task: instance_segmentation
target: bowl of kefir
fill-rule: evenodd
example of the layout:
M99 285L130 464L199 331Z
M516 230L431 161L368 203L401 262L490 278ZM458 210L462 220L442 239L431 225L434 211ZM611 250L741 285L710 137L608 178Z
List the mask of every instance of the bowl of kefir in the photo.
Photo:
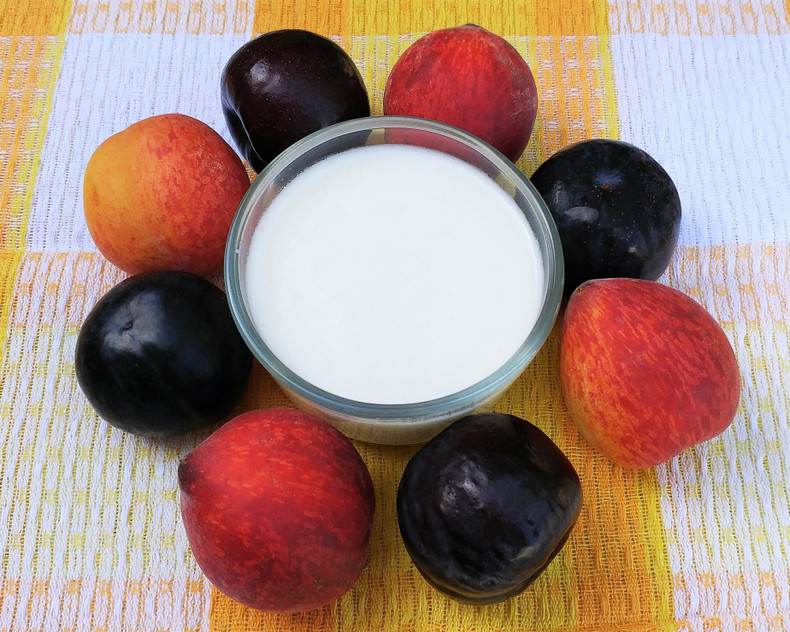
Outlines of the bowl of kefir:
M258 175L243 200L230 229L224 264L225 284L231 311L246 344L295 405L320 415L351 438L383 444L406 444L426 441L458 417L491 406L520 375L546 341L558 313L563 287L563 260L558 232L543 200L519 168L485 142L455 127L419 118L380 116L347 121L322 129L285 150Z

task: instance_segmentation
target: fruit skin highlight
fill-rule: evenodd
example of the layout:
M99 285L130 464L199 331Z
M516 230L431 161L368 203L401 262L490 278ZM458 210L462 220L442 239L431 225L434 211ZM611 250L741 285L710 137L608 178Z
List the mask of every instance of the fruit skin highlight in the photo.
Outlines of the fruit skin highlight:
M350 441L328 423L307 413L285 407L248 411L225 424L187 455L178 468L182 518L193 554L206 576L222 593L247 606L265 611L286 613L312 610L340 598L356 581L365 566L372 525L375 499L372 481L365 464Z
M362 77L350 56L333 41L312 32L294 29L283 29L263 34L241 46L228 60L221 77L221 104L228 128L239 150L255 171L259 172L282 151L308 135L330 125L346 120L370 116L369 98Z
M218 133L199 120L182 114L162 114L142 120L106 139L93 153L86 167L83 183L84 212L88 229L99 251L112 263L129 274L161 270L181 270L204 276L213 275L221 266L229 228L239 203L250 185L249 176L240 158Z
M530 68L515 48L501 37L479 26L469 24L431 32L418 39L402 54L393 67L386 84L383 103L384 114L423 117L456 126L485 140L512 161L517 161L528 144L536 118L538 103L537 88Z
M686 449L717 436L729 427L739 406L740 378L735 354L724 332L716 321L704 308L682 292L654 281L616 278L586 281L569 298L563 321L559 369L562 394L570 415L589 442L615 463L630 469L645 469L667 461Z

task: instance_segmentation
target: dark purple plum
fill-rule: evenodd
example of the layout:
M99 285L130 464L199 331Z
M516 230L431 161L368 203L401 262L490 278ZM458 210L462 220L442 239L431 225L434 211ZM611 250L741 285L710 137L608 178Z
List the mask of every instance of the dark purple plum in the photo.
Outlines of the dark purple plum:
M239 150L256 172L260 172L275 156L300 139L327 126L346 120L370 116L369 98L362 77L350 56L333 41L309 31L286 29L266 33L244 44L231 57L224 68L221 79L221 100L223 112L230 132Z
M521 593L543 571L564 545L580 513L582 493L579 478L571 463L551 439L535 426L518 417L501 413L477 413L456 421L423 446L407 464L399 485L396 504L400 532L409 555L425 579L438 590L461 602L479 604L498 602Z
M563 248L566 274L564 291L566 298L584 281L595 278L624 277L657 280L666 269L676 246L681 218L681 202L675 184L659 163L643 150L625 142L606 139L593 139L571 145L550 156L532 175L531 180L545 201L556 223Z
M224 292L207 280L191 273L176 271L157 271L132 276L113 287L94 306L81 327L76 344L75 359L76 374L80 387L98 414L110 424L128 432L148 436L168 436L180 434L219 422L229 414L244 394L252 367L252 355L235 327Z

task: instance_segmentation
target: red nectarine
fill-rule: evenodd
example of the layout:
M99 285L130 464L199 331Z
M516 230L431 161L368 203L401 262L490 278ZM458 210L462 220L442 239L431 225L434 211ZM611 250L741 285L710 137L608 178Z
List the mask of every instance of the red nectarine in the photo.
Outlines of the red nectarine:
M386 83L383 104L384 114L423 117L456 126L487 141L512 161L516 161L526 148L536 119L538 100L534 78L528 64L513 46L503 38L479 26L468 24L431 32L414 42L395 63Z
M271 612L297 612L317 608L339 598L354 584L364 567L373 518L374 492L369 472L350 440L326 422L310 414L286 408L252 410L231 420L188 454L178 468L182 517L192 552L205 575L223 593L249 607Z
M612 461L628 468L643 469L665 462L687 448L717 436L732 423L739 402L740 378L733 348L719 324L703 307L684 293L654 281L620 278L590 280L580 285L569 298L563 321L560 357L560 378L562 393L570 415L586 438Z

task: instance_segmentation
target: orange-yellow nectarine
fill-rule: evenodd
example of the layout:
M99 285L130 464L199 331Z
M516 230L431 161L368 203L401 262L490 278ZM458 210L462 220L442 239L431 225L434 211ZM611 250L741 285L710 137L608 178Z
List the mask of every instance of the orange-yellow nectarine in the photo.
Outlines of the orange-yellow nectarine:
M165 269L182 270L205 276L212 274L220 268L230 225L240 201L250 184L249 177L241 160L219 134L203 122L183 114L164 114L144 119L109 137L94 151L86 167L83 185L84 212L89 231L100 252L112 263L130 274Z

